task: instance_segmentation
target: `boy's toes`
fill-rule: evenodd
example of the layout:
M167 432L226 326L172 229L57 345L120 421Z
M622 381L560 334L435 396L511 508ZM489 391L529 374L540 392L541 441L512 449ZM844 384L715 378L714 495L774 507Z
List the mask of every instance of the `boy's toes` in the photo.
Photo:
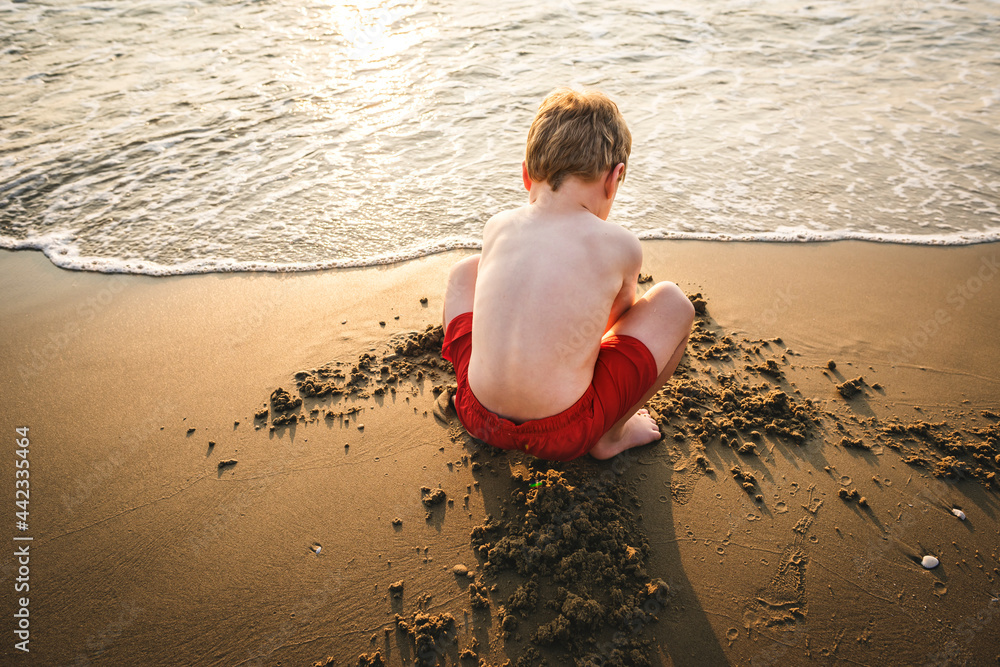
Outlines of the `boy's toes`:
M645 422L649 430L648 432L652 435L655 435L655 438L659 438L662 434L660 432L659 427L655 419L647 412L641 416L645 417Z

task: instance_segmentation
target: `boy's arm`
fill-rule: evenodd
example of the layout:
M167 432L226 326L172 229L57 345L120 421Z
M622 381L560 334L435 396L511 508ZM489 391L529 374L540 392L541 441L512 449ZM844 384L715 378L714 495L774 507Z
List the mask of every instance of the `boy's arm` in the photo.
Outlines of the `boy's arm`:
M642 262L642 256L641 247L637 238L629 234L631 242L625 245L624 259L622 272L623 284L612 305L605 331L606 334L619 318L633 306L637 298L638 280Z

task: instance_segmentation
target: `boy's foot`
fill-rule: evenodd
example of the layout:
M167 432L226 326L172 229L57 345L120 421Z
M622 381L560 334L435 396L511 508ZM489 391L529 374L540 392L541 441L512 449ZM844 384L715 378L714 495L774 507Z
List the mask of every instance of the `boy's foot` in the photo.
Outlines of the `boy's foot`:
M653 442L659 439L661 435L657 424L646 409L640 409L620 428L620 434L615 438L609 430L588 453L596 459L601 460L610 458L627 449Z

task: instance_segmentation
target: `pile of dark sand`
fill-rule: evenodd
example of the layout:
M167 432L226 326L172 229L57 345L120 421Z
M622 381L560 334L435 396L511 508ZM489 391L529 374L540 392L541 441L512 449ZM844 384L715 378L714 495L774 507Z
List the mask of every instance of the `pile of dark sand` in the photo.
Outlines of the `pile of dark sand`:
M476 610L491 610L506 653L518 665L532 665L569 657L578 664L643 665L650 663L646 627L672 604L669 588L645 570L649 544L637 523L630 491L613 471L613 463L599 463L586 459L558 465L530 458L529 471L513 475L499 513L472 531L470 538L481 560L480 577L470 585L470 602ZM944 423L885 421L828 408L878 398L883 388L860 377L832 386L828 395L806 398L785 379L795 355L779 338L755 340L722 331L710 317L706 298L691 295L697 314L687 353L672 380L647 404L657 420L673 461L688 475L675 475L670 485L673 502L687 503L697 477L715 474L706 455L710 447L727 447L744 457L757 457L763 447L839 446L864 452L883 446L898 452L906 463L954 480L975 480L996 491L996 470L1000 468L1000 414L983 411L990 424L980 428L949 429ZM280 387L272 393L269 403L256 414L258 427L283 428L300 420L347 420L361 408L334 409L329 403L338 397L362 399L403 390L416 395L418 383L430 382L439 399L436 415L451 426L450 439L471 450L470 458L509 456L470 437L446 415L454 377L451 365L440 358L442 327L393 337L379 354L365 353L354 363L336 361L295 374L296 397ZM436 664L444 646L455 644L455 620L418 613L409 619L397 618L396 629L407 634L427 665ZM805 613L799 597L792 589L772 595L790 620ZM734 464L730 476L758 501L763 502L753 472ZM805 558L791 546L782 560L787 573L802 575ZM361 655L358 665L379 665L381 654ZM475 475L494 470L491 463L472 465ZM832 360L817 370L825 375L837 367ZM857 499L845 488L844 500Z
M294 398L282 387L275 389L266 404L255 411L255 425L260 428L268 424L269 416L271 430L301 422L317 422L321 417L329 421L346 420L364 409L356 406L334 409L329 405L332 401L342 399L364 399L396 393L405 386L413 395L417 394L416 384L425 381L440 382L443 378L448 382L454 382L454 370L450 363L441 358L442 328L429 326L423 331L394 336L380 354L365 353L354 363L334 361L317 368L295 372L294 381L298 396ZM446 387L437 383L434 387L435 396L442 393ZM304 400L308 401L308 415L300 411Z
M396 613L393 627L387 627L384 631L387 636L395 632L408 640L412 656L412 663L418 667L433 667L441 662L440 657L445 651L456 643L457 627L454 617L450 613L433 614L422 611L417 611L406 617ZM387 664L380 649L374 652L360 655L355 664L359 667L383 667ZM324 660L314 662L312 667L332 667L338 663L334 657L329 657Z
M626 665L649 665L649 643L642 632L670 602L669 587L660 580L651 580L644 567L649 550L647 540L635 521L635 497L611 470L604 474L578 466L566 466L566 470L549 469L546 462L533 460L529 474L515 472L512 477L513 488L499 518L490 517L471 532L472 544L482 561L483 578L493 582L508 574L494 592L494 599L504 601L495 608L502 638L527 639L536 646L556 647L560 653L571 656L578 664ZM540 652L528 648L516 663L520 665L535 664Z
M867 450L880 445L899 452L906 463L930 470L935 476L958 480L975 479L997 490L996 470L1000 469L1000 415L983 410L980 415L994 422L986 427L949 428L945 423L851 416L845 419L836 408L838 403L850 407L853 400L877 400L884 390L878 382L870 385L860 376L836 385L829 395L803 398L800 391L786 381L784 369L789 367L796 354L784 347L782 338L755 340L722 331L702 307L696 319L686 355L673 378L647 405L656 411L663 436L685 445L697 468L710 473L705 448L717 445L732 448L745 457L757 455L764 441L802 446L807 443ZM734 471L734 477L751 493L752 489ZM689 298L696 302L706 303L699 293ZM683 491L674 498L683 501ZM825 366L837 368L832 360Z

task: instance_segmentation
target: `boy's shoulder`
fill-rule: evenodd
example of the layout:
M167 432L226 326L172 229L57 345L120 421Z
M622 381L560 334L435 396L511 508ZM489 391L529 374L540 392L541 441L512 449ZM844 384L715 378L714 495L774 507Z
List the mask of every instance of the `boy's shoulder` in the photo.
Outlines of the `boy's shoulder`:
M642 247L639 239L633 232L613 223L605 223L613 225L615 231L616 243L622 255L622 260L624 264L638 272L642 262Z
M641 245L637 236L631 231L617 223L602 219L589 213L587 216L590 229L594 232L591 236L594 242L618 249L629 257L641 257Z
M491 239L496 238L498 234L502 234L505 230L523 223L527 220L529 210L529 206L522 206L501 211L493 215L484 225L482 234L484 243L488 243Z
M502 210L496 213L487 221L486 226L488 227L501 225L507 222L518 219L525 218L528 214L530 210L530 205L524 205L516 207Z

